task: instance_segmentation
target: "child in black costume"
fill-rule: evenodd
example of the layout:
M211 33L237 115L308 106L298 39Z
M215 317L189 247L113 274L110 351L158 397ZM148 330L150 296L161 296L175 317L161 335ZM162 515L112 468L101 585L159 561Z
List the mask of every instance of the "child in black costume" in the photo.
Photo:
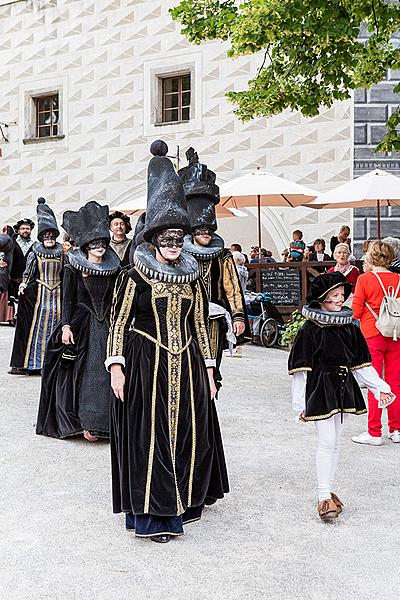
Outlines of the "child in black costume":
M292 386L293 407L297 420L315 422L317 433L317 452L316 465L318 484L318 512L322 520L329 520L337 517L342 511L343 504L332 490L339 454L340 440L348 414L363 414L367 411L359 384L363 384L370 389L380 403L380 407L385 407L393 401L394 397L387 383L382 380L371 365L371 359L366 342L359 328L353 324L353 314L350 308L342 305L351 293L351 287L341 273L335 272L316 277L312 283L308 299L308 305L303 307L302 313L307 320L297 335L289 357L289 374L293 375Z

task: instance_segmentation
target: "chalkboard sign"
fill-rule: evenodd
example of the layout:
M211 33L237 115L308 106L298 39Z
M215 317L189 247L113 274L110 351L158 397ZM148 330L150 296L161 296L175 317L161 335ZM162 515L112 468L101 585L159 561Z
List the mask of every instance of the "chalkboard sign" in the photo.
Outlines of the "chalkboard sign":
M262 288L263 292L268 294L271 298L273 303L277 305L299 305L301 302L301 289L300 270L296 268L270 268L268 269L262 269L261 273L262 277Z

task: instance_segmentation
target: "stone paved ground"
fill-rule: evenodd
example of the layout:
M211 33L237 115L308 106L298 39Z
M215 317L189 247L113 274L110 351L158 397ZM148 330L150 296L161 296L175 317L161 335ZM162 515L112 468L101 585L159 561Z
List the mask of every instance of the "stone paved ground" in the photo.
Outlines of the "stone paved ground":
M387 441L379 448L356 446L349 437L363 429L365 418L352 418L344 440L337 490L347 506L339 521L330 525L321 523L315 513L314 438L313 424L295 425L289 401L290 382L285 372L287 354L283 351L246 347L241 358L227 358L224 363L224 389L218 405L230 474L232 491L226 499L206 510L203 520L187 527L185 536L164 546L137 539L124 531L122 516L111 513L109 451L107 443L90 444L82 440L57 441L34 435L40 379L6 375L13 330L0 326L1 451L0 508L0 599L5 600L69 600L92 598L103 600L204 600L212 598L226 600L264 599L289 600L384 600L397 597L400 588L399 525L400 503L399 482L400 446Z

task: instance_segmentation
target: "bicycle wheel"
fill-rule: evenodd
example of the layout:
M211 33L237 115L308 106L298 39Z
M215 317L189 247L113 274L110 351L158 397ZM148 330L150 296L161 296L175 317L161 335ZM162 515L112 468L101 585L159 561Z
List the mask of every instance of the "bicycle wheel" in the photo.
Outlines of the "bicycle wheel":
M277 322L273 319L269 318L269 319L265 320L261 327L260 334L260 338L261 342L264 347L272 347L276 342L279 334L279 330Z

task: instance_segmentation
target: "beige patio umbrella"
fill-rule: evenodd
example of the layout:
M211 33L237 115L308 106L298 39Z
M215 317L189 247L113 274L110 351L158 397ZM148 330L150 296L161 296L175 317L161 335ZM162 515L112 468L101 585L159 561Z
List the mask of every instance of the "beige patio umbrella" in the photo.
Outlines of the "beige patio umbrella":
M129 215L140 216L146 210L147 204L147 197L140 197L127 202L122 203L121 205L115 206L110 207L110 212L117 210L125 214ZM234 207L225 207L220 204L216 205L216 214L218 218L239 217L247 217L248 215L244 212Z
M320 209L323 208L355 208L376 207L378 224L378 240L381 236L381 219L380 210L382 206L400 206L400 178L390 173L377 169L375 169L332 190L319 196L304 205L307 207Z
M259 247L262 247L261 228L261 206L266 206L270 207L277 206L287 206L294 207L305 204L310 200L316 197L318 194L312 190L299 184L257 169L257 170L225 183L220 186L221 205L226 208L235 208L252 207L256 206L258 210L258 239Z

